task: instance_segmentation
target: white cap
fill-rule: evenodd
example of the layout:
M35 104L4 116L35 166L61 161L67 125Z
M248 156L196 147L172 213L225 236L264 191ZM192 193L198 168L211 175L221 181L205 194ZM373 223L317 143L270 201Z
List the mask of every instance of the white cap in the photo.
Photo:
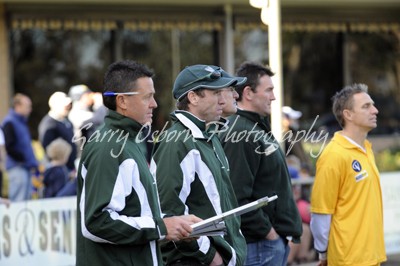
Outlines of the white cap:
M60 106L64 107L68 105L72 102L71 98L69 98L64 92L56 91L58 92L54 92L50 97L48 102L49 106L51 109L56 108Z
M83 94L92 92L89 88L89 87L83 84L79 84L81 85L76 85L71 87L69 90L68 96L75 102L75 101L79 101Z
M302 116L302 112L300 111L295 110L288 106L283 106L282 109L282 111L288 118L293 119L298 119Z

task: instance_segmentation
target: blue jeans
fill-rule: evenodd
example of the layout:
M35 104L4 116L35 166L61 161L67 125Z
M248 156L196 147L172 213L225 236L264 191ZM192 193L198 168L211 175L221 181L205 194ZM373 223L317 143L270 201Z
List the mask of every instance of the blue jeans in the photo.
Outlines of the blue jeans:
M289 254L290 248L287 242L284 238L281 237L275 240L269 240L265 239L257 242L247 244L247 256L244 266L287 266L287 259Z
M13 202L22 201L31 199L32 187L31 178L29 170L23 167L19 166L14 167L7 170L9 181L9 199Z

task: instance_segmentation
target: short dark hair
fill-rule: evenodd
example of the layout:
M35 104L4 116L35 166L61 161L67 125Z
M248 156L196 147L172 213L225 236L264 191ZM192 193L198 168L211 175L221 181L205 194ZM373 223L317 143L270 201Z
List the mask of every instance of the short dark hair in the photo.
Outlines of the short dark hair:
M355 84L344 87L341 91L337 92L336 93L331 99L333 103L332 107L332 111L335 116L336 119L343 129L345 125L345 121L343 117L343 111L346 109L350 110L353 109L354 102L353 95L360 93L368 93L368 86L364 84L360 83L355 83Z
M142 77L147 77L154 78L154 72L145 65L131 60L122 60L124 61L113 62L108 68L104 76L103 84L103 88L104 92L108 91L115 92L127 92L134 91L136 84L136 80ZM111 110L116 110L116 96L103 96L103 102L105 106Z
M188 94L186 94L183 98L176 102L176 106L178 110L183 110L187 111L189 110L189 106L190 102L188 98ZM205 89L203 88L201 88L199 89L192 91L201 97L203 97L205 96L204 91Z
M241 101L242 99L243 90L246 86L250 87L252 91L256 92L256 88L259 83L259 78L265 75L272 77L275 73L273 73L269 66L260 64L261 63L251 62L247 61L247 62L242 63L239 67L236 72L236 76L243 77L247 77L247 81L243 84L241 85L235 86L235 88L239 95L237 101Z

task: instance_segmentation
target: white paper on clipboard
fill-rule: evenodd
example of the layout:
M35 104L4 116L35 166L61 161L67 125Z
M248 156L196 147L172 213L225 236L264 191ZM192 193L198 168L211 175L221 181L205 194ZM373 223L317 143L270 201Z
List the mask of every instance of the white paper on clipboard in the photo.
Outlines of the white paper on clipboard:
M266 196L250 203L244 205L223 213L219 215L214 216L192 225L193 231L189 237L210 236L218 235L222 235L226 232L224 220L230 217L239 216L243 214L262 207L267 205L270 202L278 198L279 196L275 195L271 197Z

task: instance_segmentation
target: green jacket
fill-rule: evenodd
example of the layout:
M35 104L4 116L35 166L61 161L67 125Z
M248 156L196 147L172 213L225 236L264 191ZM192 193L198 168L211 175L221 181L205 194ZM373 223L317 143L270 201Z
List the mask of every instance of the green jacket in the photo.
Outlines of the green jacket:
M206 130L205 122L200 120L188 112L182 111L176 111L172 116L173 124L169 129L159 136L159 141L154 148L151 168L152 174L156 175L162 211L167 215L176 215L193 214L203 219L211 217L234 208L238 206L229 178L229 166L221 145L216 135L210 135ZM167 263L186 257L196 258L207 266L211 263L216 251L220 253L226 265L243 265L246 255L246 242L240 231L240 217L226 219L227 234L223 236L203 236L190 242L183 241L174 243L170 242L162 246L163 255Z
M219 136L229 161L231 171L230 176L239 204L243 205L263 197L268 196L278 195L278 199L272 202L266 207L248 213L241 216L242 220L241 229L248 243L259 241L265 238L272 226L281 237L293 236L293 242L300 242L300 237L302 233L302 222L295 202L293 198L291 183L291 178L288 171L284 154L280 148L279 144L271 132L268 120L255 113L242 110L238 110L236 114L229 117L229 123L228 128L221 129Z
M133 120L110 110L105 119L105 124L88 139L84 148L78 170L77 245L76 266L141 265L163 265L161 254L157 240L166 236L166 228L162 218L157 193L156 183L150 172L144 155L145 143L136 140L143 139L139 136L142 126Z

